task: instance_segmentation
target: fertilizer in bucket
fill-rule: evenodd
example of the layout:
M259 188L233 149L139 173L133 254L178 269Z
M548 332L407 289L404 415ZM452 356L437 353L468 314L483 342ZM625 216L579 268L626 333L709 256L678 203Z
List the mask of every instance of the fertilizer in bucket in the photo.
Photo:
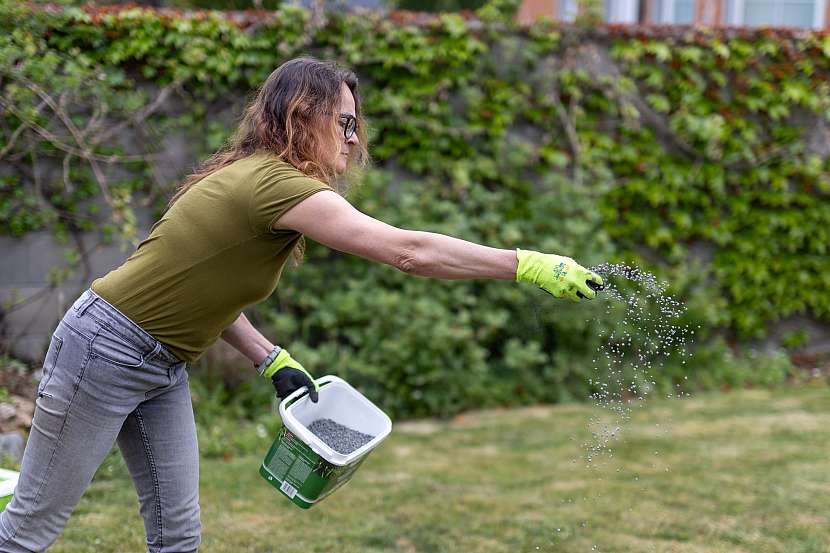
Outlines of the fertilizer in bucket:
M14 471L4 469L0 469L0 513L4 510L6 506L11 500L14 491L18 480L19 474Z
M371 451L381 443L391 431L391 421L385 413L345 381L330 374L317 380L320 389L317 403L312 402L303 388L292 393L280 403L279 409L284 425L262 463L259 473L297 506L308 509L348 482Z
M320 419L311 423L308 428L314 434L333 449L342 454L348 454L358 449L367 443L372 440L373 436L356 431L335 422L329 419Z

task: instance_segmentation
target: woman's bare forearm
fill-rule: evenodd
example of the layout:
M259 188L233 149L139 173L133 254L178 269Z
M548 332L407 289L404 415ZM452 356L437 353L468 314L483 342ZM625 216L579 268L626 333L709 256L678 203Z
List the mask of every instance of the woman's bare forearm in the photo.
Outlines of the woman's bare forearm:
M255 328L248 320L246 316L242 312L236 320L222 332L221 338L257 365L263 361L273 349L274 345Z
M390 265L410 274L429 277L449 279L471 279L482 278L512 280L516 278L517 260L515 251L488 247L437 233L399 229L362 213L333 191L322 191L301 202L286 213L274 224L274 229L292 229L331 248Z
M473 279L477 278L490 279L515 280L517 265L516 251L512 250L494 248L436 233L417 231L408 231L411 244L402 250L400 259L395 261L395 266L405 272L419 276L449 279Z

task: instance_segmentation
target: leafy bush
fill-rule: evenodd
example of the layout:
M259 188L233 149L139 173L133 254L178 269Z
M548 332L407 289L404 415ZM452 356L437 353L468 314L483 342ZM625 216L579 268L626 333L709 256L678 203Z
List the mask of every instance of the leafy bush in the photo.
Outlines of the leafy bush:
M698 363L706 369L690 374L694 388L715 389L724 387L767 386L779 384L794 373L794 368L788 356L780 350L764 352L752 348L744 354L738 355L722 341L715 341L700 351Z

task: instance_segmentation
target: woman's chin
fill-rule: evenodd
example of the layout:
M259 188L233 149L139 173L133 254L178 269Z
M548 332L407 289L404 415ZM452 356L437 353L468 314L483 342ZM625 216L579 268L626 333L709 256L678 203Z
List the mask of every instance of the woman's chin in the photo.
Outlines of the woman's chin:
M344 156L337 160L338 161L334 164L334 168L335 174L339 176L346 172L348 165L348 161Z

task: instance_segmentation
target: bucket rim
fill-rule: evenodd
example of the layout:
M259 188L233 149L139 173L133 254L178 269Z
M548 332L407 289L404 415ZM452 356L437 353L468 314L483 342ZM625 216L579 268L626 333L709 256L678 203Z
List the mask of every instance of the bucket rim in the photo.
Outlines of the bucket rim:
M388 415L346 381L334 375L326 375L316 380L322 391L324 386L333 384L346 388L371 410L375 412L383 422L384 429L371 440L356 450L348 454L339 453L322 441L295 418L292 412L293 407L301 402L310 401L305 387L297 390L280 402L279 409L280 415L286 428L296 435L317 454L327 461L335 465L342 466L350 464L361 458L379 445L391 432L392 423Z

